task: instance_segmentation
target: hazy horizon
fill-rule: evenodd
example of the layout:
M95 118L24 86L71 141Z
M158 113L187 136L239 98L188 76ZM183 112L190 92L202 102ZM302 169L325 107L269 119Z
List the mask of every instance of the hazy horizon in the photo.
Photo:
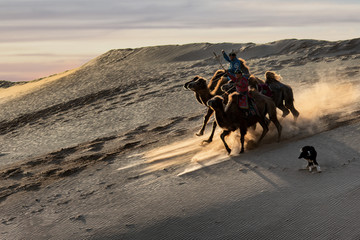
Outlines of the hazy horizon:
M0 28L3 33L0 37L0 80L19 81L32 80L78 67L108 50L174 44L183 44L204 42L217 43L225 42L242 43L252 42L257 43L265 43L289 38L304 39L312 39L333 41L351 39L360 37L360 2L352 0L340 1L336 0L296 1L287 1L283 0L267 1L262 0L250 1L227 0L220 2L214 0L206 1L202 0L194 1L177 0L170 2L162 0L148 1L143 0L125 1L106 0L101 2L80 0L57 0L49 2L42 0L5 0L0 3Z

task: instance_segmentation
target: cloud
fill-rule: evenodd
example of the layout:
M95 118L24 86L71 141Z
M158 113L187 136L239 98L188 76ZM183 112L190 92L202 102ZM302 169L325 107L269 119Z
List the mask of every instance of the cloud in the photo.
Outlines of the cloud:
M333 22L360 22L360 4L352 2L316 1L287 1L283 0L269 1L244 1L228 0L224 1L210 0L187 1L183 0L167 1L159 0L155 1L141 0L126 1L108 0L101 1L87 0L61 0L47 1L43 0L15 1L3 0L0 5L0 31L21 31L29 28L35 31L43 31L54 30L65 31L97 29L129 29L168 28L243 27L283 26L317 24L329 24Z
M0 0L0 53L0 63L14 63L21 58L21 65L25 66L25 62L32 63L36 58L38 62L54 61L54 65L60 64L55 59L61 59L65 62L72 60L74 67L93 56L94 57L112 48L134 47L165 44L172 44L196 42L221 42L225 41L238 42L261 42L270 41L286 38L317 38L333 40L359 37L360 23L360 2L356 0L303 0L299 1L291 0L246 0L171 0L101 0ZM72 55L82 55L81 60L72 59ZM72 64L66 64L65 68ZM11 75L0 75L8 77ZM36 71L40 70L34 67Z
M212 29L229 28L238 29L251 28L278 27L331 26L335 24L360 24L360 2L353 0L336 1L332 0L317 0L313 1L307 0L298 1L284 0L254 0L250 1L236 0L175 0L171 1L165 0L105 0L101 1L95 0L1 0L0 5L0 43L13 42L44 41L78 40L100 36L104 36L115 31L125 31L135 29L177 29L182 31L186 29Z

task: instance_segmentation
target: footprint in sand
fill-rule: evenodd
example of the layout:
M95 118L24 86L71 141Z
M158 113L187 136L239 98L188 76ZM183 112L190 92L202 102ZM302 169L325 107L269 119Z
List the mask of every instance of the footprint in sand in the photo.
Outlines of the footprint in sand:
M16 219L16 217L12 217L6 220L2 220L2 222L1 223L5 225L9 225L13 223L12 222Z
M71 217L70 220L73 221L80 221L84 223L86 223L86 219L84 215L77 215L79 216Z
M241 168L237 170L243 173L247 173L249 171L247 169Z

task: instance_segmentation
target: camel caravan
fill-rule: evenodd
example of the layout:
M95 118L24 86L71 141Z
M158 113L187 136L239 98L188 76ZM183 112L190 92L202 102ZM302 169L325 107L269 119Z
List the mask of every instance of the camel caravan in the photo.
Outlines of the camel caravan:
M185 89L193 91L196 99L199 103L207 107L207 109L201 129L195 135L200 136L204 135L205 128L211 116L214 114L215 118L209 138L203 142L208 143L212 142L216 127L219 126L222 130L220 137L229 155L232 151L226 142L225 137L238 129L240 130L240 138L241 148L240 153L244 153L244 142L245 136L249 127L255 127L258 122L262 128L262 132L257 142L258 145L269 130L269 125L271 122L276 126L278 135L276 140L280 142L282 127L277 117L277 108L282 111L282 117L285 118L291 111L295 123L300 113L294 108L294 101L293 92L291 87L281 82L281 76L272 71L265 72L265 81L250 74L249 68L244 59L236 57L236 53L233 51L228 55L222 50L223 58L231 64L227 70L222 65L218 56L214 53L218 59L222 69L216 71L208 83L204 77L196 76L191 80L184 84Z

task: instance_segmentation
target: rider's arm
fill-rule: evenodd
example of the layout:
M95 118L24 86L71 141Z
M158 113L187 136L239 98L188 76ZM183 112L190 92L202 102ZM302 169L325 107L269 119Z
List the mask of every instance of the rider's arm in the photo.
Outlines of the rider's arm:
M232 81L235 83L237 82L237 78L234 76L230 74L227 74L227 75L230 79Z
M229 62L231 62L228 56L225 51L222 51L224 59Z

